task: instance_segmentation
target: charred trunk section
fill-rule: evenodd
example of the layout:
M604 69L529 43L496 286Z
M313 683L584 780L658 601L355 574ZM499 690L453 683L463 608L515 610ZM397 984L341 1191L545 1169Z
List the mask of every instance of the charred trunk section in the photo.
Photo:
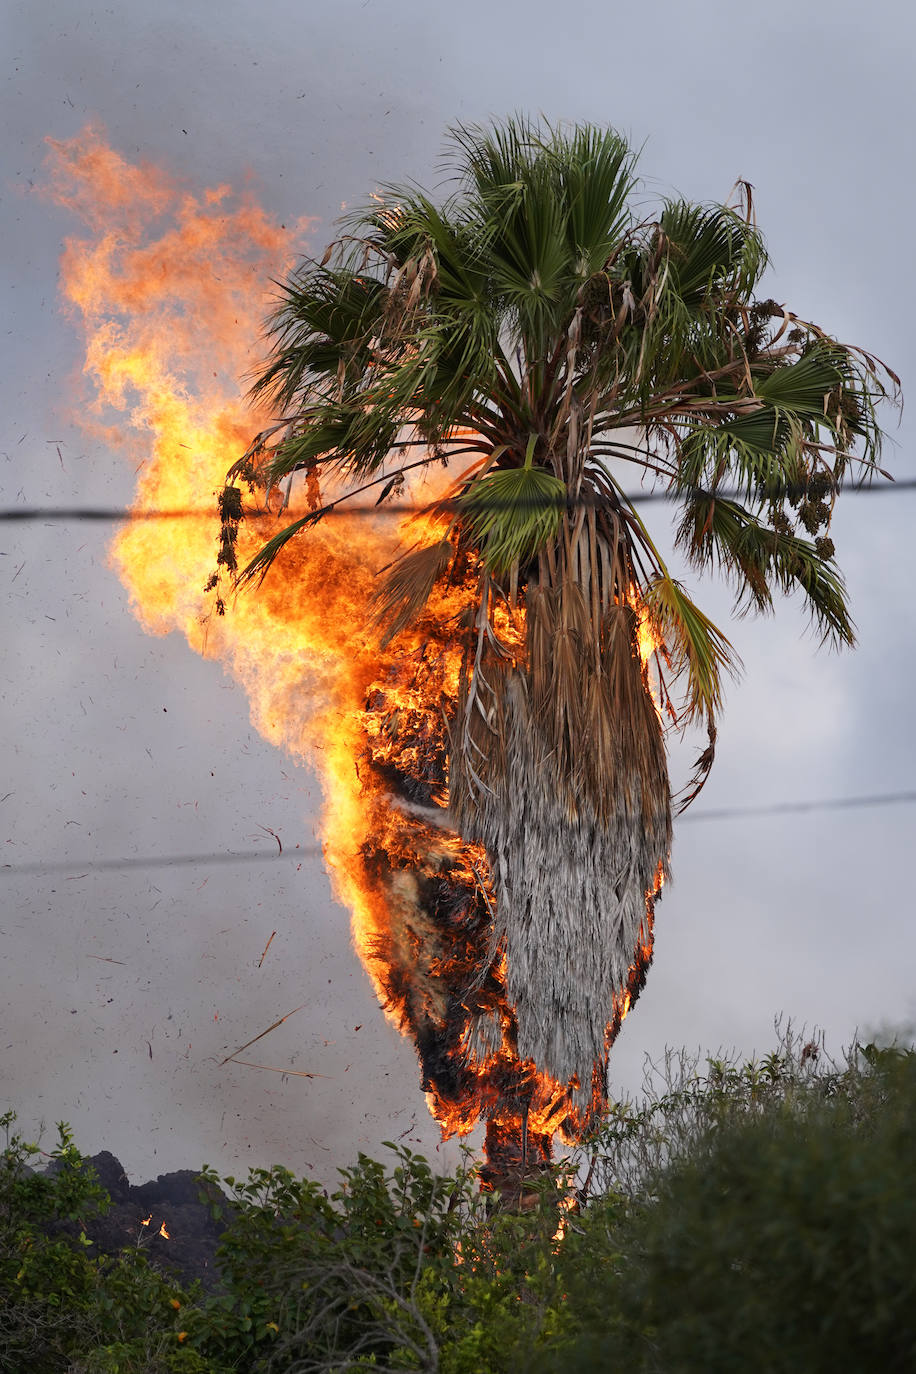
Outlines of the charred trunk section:
M596 1063L591 1085L559 1084L518 1053L516 1017L506 990L506 959L494 931L494 902L486 855L481 847L465 844L446 825L448 736L443 709L446 649L427 644L389 669L390 680L375 685L366 702L366 748L359 762L360 777L389 801L385 826L368 836L360 850L364 882L382 912L372 956L390 1010L416 1045L423 1087L445 1134L466 1133L480 1120L486 1123L486 1157L481 1181L511 1205L524 1206L535 1181L551 1163L554 1135L573 1140L606 1101L606 1054ZM609 1047L628 1008L642 987L652 952L651 918L646 918L625 993L615 1004L607 1042Z

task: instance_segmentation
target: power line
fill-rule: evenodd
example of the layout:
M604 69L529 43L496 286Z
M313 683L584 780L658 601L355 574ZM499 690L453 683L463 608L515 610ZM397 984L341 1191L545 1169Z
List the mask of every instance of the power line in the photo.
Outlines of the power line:
M775 803L757 806L721 808L688 812L678 819L682 822L697 822L713 820L738 819L772 815L790 814L904 804L916 802L916 790L903 792L829 799Z
M259 850L164 856L143 856L96 860L73 860L0 865L0 872L7 876L49 875L66 873L75 876L87 876L92 872L155 868L188 867L216 864L242 864L258 861L271 863L318 856L323 852L319 844L278 852L267 852Z
M0 873L8 877L69 874L72 880L97 872L260 862L273 863L321 856L324 851L322 845L310 845L274 853L259 850L166 856L151 856L79 861L75 860L0 865ZM747 807L726 807L687 813L678 818L678 823L740 819L916 803L916 790L837 798L780 802Z
M127 521L205 518L218 521L218 510L214 507L132 510L125 507L0 507L0 523L71 522L107 523ZM404 515L427 512L432 508L457 508L457 503L448 501L431 502L424 505L413 504L381 505L371 503L347 504L343 497L343 503L329 508L320 518L349 515L354 516ZM916 477L878 485L859 485L840 489L842 495L892 494L916 490ZM623 500L633 504L677 500L683 493L673 495L665 489L623 494ZM720 489L715 491L697 491L696 494L716 499L741 500L747 495L739 489ZM582 499L562 503L565 509L594 503ZM273 512L260 512L269 516Z

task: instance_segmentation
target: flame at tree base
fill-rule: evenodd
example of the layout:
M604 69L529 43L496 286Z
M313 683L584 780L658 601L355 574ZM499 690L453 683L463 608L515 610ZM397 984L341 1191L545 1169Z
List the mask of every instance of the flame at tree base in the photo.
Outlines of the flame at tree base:
M64 143L50 142L51 193L86 222L90 237L66 242L62 263L63 296L86 330L86 374L96 391L89 423L140 468L135 511L200 508L213 499L214 517L132 522L115 541L111 556L143 627L156 635L179 629L195 651L222 662L249 694L253 723L268 739L311 762L323 780L325 852L336 896L352 913L352 938L386 1013L416 1045L427 1102L445 1135L464 1134L486 1121L486 1185L501 1190L549 1163L554 1137L577 1138L606 1101L606 1060L596 1065L591 1084L558 1083L517 1054L515 1015L506 995L504 952L493 946L493 902L485 853L448 830L445 712L456 697L461 659L453 627L470 593L459 585L433 598L423 621L384 649L370 623L375 573L405 547L391 520L326 522L286 549L257 595L239 596L218 616L205 589L214 562L216 494L229 467L264 419L246 405L237 382L258 360L249 353L269 304L264 291L294 253L296 233L275 224L248 196L237 200L225 186L193 195L155 169L132 166L111 150L98 130ZM606 1043L608 1049L644 981L653 952L653 893L624 990L615 999ZM248 559L277 528L272 515L246 519L239 532L239 559Z

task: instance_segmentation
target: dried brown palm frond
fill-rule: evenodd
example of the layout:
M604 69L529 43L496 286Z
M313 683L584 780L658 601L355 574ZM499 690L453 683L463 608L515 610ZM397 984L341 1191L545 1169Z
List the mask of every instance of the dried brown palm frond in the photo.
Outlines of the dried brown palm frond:
M582 791L586 776L582 748L587 729L584 713L583 658L594 656L588 607L580 587L567 579L560 588L536 588L528 598L528 674L533 717L543 736L553 775L566 794L568 811L573 819L586 799Z
M625 603L612 606L606 618L601 648L603 680L607 683L608 706L613 726L614 772L610 785L605 783L605 802L625 791L636 815L635 802L639 800L644 826L654 828L665 816L666 846L670 843L670 820L668 804L668 776L661 721L648 686L637 643L637 616L632 607ZM664 807L659 801L664 793Z
M412 622L426 605L435 583L445 572L454 554L454 548L448 537L434 543L418 548L399 558L387 571L375 600L375 615L377 622L385 627L382 642L383 647Z

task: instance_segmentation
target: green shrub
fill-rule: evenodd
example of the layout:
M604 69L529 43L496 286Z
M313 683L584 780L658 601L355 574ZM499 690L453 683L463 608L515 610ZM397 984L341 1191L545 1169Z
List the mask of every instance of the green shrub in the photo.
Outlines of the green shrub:
M139 1249L126 1249L116 1258L88 1259L93 1220L109 1209L111 1199L75 1145L66 1124L59 1123L57 1145L50 1153L50 1170L41 1173L34 1171L44 1152L15 1131L15 1115L9 1111L0 1118L6 1141L0 1156L0 1371L10 1374L210 1374L212 1366L182 1345L178 1317L189 1296L151 1266Z
M0 1369L5 1374L339 1374L368 1368L462 1374L568 1374L579 1370L656 1374L903 1372L916 1367L916 1054L868 1045L841 1067L830 1064L817 1044L786 1035L778 1051L760 1063L672 1056L640 1102L617 1104L596 1138L544 1180L522 1213L479 1191L474 1168L439 1178L422 1157L397 1146L388 1166L361 1155L332 1195L281 1167L252 1171L219 1199L212 1170L203 1170L202 1193L224 1225L219 1255L221 1286L213 1295L176 1286L135 1245L98 1261L86 1257L94 1224L109 1199L62 1125L50 1173L31 1172L40 1151L16 1135L11 1114L0 1119L8 1137L0 1159Z
M770 1093L763 1107L745 1094L747 1075L733 1085L727 1109L691 1141L690 1149L647 1178L618 1240L627 1257L602 1285L608 1301L604 1320L584 1301L578 1301L579 1334L569 1352L574 1368L614 1368L613 1364L591 1363L598 1348L629 1322L635 1349L627 1367L676 1374L757 1374L833 1374L847 1370L891 1374L916 1369L916 1057L910 1052L868 1046L843 1074L812 1074L803 1087L789 1075L781 1094Z

